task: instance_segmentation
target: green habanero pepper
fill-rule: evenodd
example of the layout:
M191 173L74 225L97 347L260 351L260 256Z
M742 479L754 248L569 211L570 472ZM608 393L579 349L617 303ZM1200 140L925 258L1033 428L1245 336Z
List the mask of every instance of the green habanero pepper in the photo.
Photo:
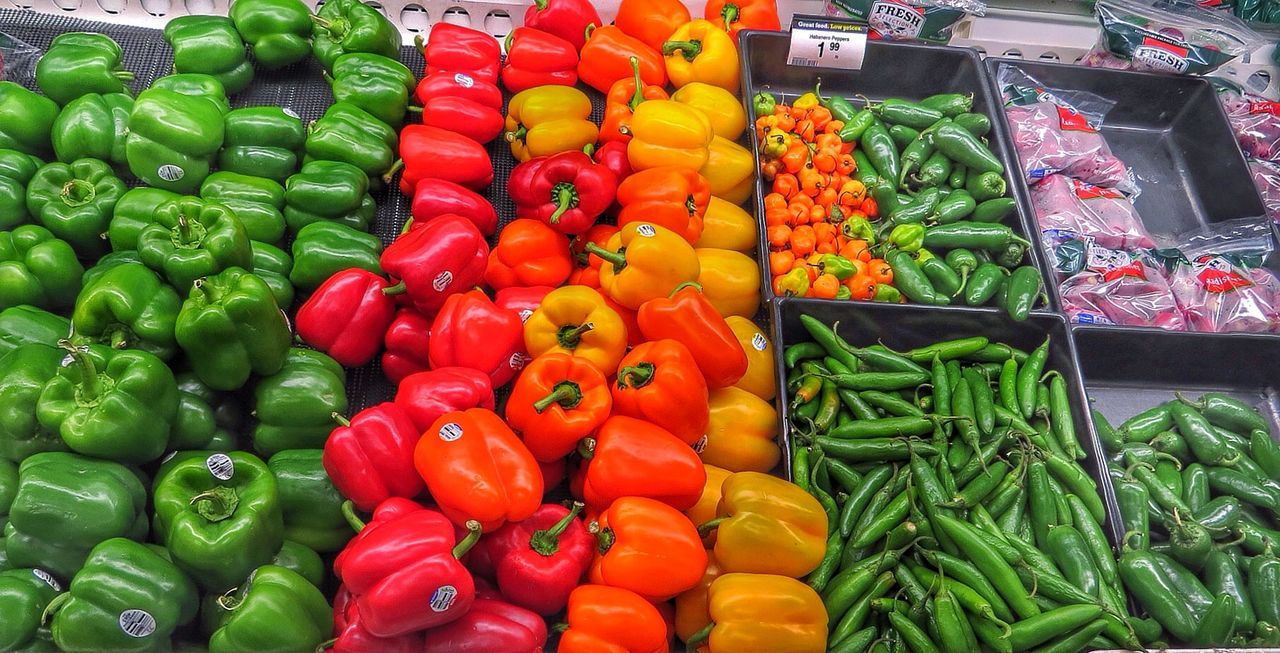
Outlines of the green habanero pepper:
M878 120L873 120L863 133L859 146L864 152L872 165L884 178L896 184L900 180L901 163L897 146L889 135L883 123Z
M314 29L310 12L305 4L299 0L238 0L230 9L229 16L241 37L249 44L257 65L269 70L281 68L303 60L311 54L311 36Z
M349 53L339 57L333 62L332 74L324 73L336 102L347 102L366 111L392 128L399 129L403 123L408 102L416 87L416 78L412 72L396 59L372 53Z
M21 568L0 571L0 611L6 618L0 625L0 650L34 652L55 649L50 645L46 648L48 634L42 625L43 612L48 605L61 591L62 585L44 569Z
M992 173L1003 174L1005 168L998 158L969 131L953 123L939 126L932 138L935 148L944 154L951 160L966 166L971 174Z
M898 249L910 252L914 252L919 251L922 245L926 229L922 224L900 224L895 226L888 236L887 242Z
M1038 300L1042 290L1042 278L1038 269L1033 266L1021 266L1012 271L1009 278L1009 288L1004 307L1012 319L1016 321L1023 321L1028 317L1032 308Z
M45 165L32 177L27 189L27 207L33 217L56 236L72 245L78 254L87 258L96 258L107 250L107 241L101 237L107 230L116 202L126 192L126 187L106 162L87 158L77 160L69 164L57 162Z
M238 267L230 267L215 275L196 279L191 292L178 315L175 327L175 336L197 376L212 389L227 391L240 389L252 375L268 376L279 371L283 364L291 343L292 335L287 321L265 281Z
M837 254L829 254L823 255L819 261L819 266L822 273L832 274L839 280L843 281L853 276L856 271L854 264L848 259Z
M209 653L243 653L247 651L311 651L320 646L332 633L332 610L320 590L299 574L283 567L270 564L258 567L240 587L221 596L205 598L205 623L213 627L209 642Z
M68 103L59 114L52 127L51 134L52 145L59 161L68 162L86 158L103 160L122 170L127 167L125 147L128 132L127 123L135 101L126 93L92 94L82 95Z
M293 267L289 277L294 286L303 291L311 291L318 287L333 274L344 269L355 267L381 274L380 259L383 248L380 238L374 235L361 232L343 224L323 221L310 224L299 231L292 247Z
M231 210L243 225L247 237L251 240L274 244L283 240L285 232L285 222L282 212L285 202L284 186L271 179L250 176L232 172L220 171L210 174L202 184L199 192L201 199L220 204Z
M153 222L138 234L138 251L141 259L150 268L165 275L166 279L184 296L191 291L193 282L198 278L210 276L230 267L252 268L252 253L244 227L235 214L222 205L204 201L196 197L185 197L165 203L157 208Z
M0 358L22 345L35 343L50 346L56 346L58 341L66 337L71 330L68 318L28 305L10 307L0 312Z
M45 95L60 105L64 105L85 94L126 94L130 91L126 83L134 79L134 74L122 68L123 52L119 44L104 34L81 32L65 32L54 38L36 66L35 75L36 84Z
M776 279L774 286L775 293L780 296L789 297L803 297L809 292L810 281L807 272L798 266Z
M226 114L224 121L224 142L218 158L218 166L220 170L271 179L283 184L288 177L297 172L302 158L306 137L306 129L296 113L279 107L260 106L235 109ZM255 1L276 1L272 0L250 0ZM292 2L297 0L279 0Z
M376 206L368 194L369 178L364 172L352 165L336 161L308 161L299 172L289 177L285 185L285 203L284 216L289 231L295 235L309 224L322 221L334 221L361 231L368 231L373 219L373 210Z
M924 246L933 249L952 249L960 247L970 249L984 249L990 251L999 252L1012 243L1016 243L1025 246L1029 245L1028 241L1015 234L1011 228L1006 225L963 221L929 228L925 235Z
M52 150L50 137L52 126L59 112L58 106L53 100L33 92L16 83L9 81L0 81L0 148L16 150L29 155L47 157Z
M752 106L756 117L773 115L776 107L776 99L771 93L764 91L757 91L752 98Z
M294 347L290 351L284 367L275 374L260 380L255 388L253 409L259 421L252 432L255 450L267 457L281 450L305 448L322 448L325 440L333 427L332 413L344 414L347 408L344 369L335 361L323 353Z
M6 391L0 404L0 458L17 464L38 453L49 451L66 451L68 447L55 430L45 428L36 418L36 405L44 388L60 369L64 353L58 348L36 343L17 346L0 359L0 379Z
M83 289L78 298L71 320L74 339L78 342L107 344L114 348L138 348L166 360L175 354L174 324L181 303L176 292L147 267L136 263L124 263L107 271Z
M26 188L31 179L44 164L41 160L26 153L11 149L0 149L0 229L9 229L29 222L31 217L26 204Z
M66 242L57 238L48 230L36 225L24 225L9 231L0 232L0 308L9 308L24 304L47 309L70 309L79 291L84 270L71 246Z
M278 306L286 310L292 305L295 294L294 287L289 277L293 266L293 259L288 253L273 245L256 241L251 241L253 265L253 273L266 283L275 299Z
M1003 197L1007 191L1007 185L1001 173L991 172L982 172L969 166L965 187L975 199L975 201L982 202Z
M232 19L224 16L188 15L171 19L164 28L163 35L174 51L174 70L178 73L197 73L211 75L219 80L228 94L235 94L248 87L253 77L253 69L245 54L245 44Z
M314 55L325 69L331 69L336 59L344 53L357 52L369 52L393 58L399 57L402 41L399 30L379 11L359 0L338 0L331 4L327 1L312 18L315 24L312 46Z
M901 250L896 250L886 254L885 259L889 264L894 273L894 285L904 295L913 302L934 305L944 305L950 302L945 296L940 295L909 253Z
M901 303L902 299L901 292L895 286L881 283L877 283L873 297L873 301L884 303Z
M875 244L876 240L875 228L867 218L858 216L845 219L841 224L841 233L848 239L861 239L867 241L868 245Z
M138 96L129 120L126 155L131 172L148 185L179 193L194 193L208 175L224 137L223 113L215 101L154 86Z
M277 479L284 522L284 533L286 538L319 552L334 552L344 547L354 534L342 511L342 505L345 499L333 485L322 463L323 450L319 449L296 449L277 452L268 460L268 466Z

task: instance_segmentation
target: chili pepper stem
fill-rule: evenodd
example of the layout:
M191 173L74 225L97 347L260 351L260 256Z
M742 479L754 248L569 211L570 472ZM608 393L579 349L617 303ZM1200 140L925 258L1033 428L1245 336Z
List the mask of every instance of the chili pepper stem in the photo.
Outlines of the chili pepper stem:
M357 516L355 512L354 501L348 500L343 502L341 509L342 514L348 523L356 533L361 532L367 524Z
M70 592L63 592L54 597L47 605L42 613L41 618L40 625L45 626L49 621L55 612L57 612L71 597Z
M207 520L213 522L219 522L232 516L238 506L239 500L236 489L224 486L217 486L193 496L188 505L195 506L196 512Z
M640 73L638 57L631 55L629 62L633 72L633 76L635 87L634 95L628 104L633 112L645 99L643 95L643 81Z
M689 62L693 62L702 50L702 45L700 40L696 39L691 39L687 41L668 41L663 44L662 53L665 56L669 56L679 51L684 58Z
M729 518L727 517L718 517L699 525L697 529L700 536L705 538L707 536L713 531L723 522Z
M579 196L575 186L571 183L567 182L560 182L555 185L552 190L552 197L557 206L556 210L550 216L549 221L553 224L559 223L561 216L567 211L577 206L579 202Z
M530 538L530 547L536 552L545 557L550 557L558 551L559 537L577 517L585 506L582 502L574 501L569 513L549 529L535 531Z
M575 407L582 401L583 397L580 386L572 381L566 380L555 384L553 391L533 404L535 411L540 414L553 404L558 404L567 410Z
M651 382L656 371L656 367L653 363L645 361L633 366L626 366L619 370L617 374L617 381L619 389L625 389L629 387L637 389L644 387Z
M87 356L86 350L74 345L69 341L63 340L59 342L59 346L68 352L69 356L79 369L81 378L78 385L77 397L89 400L97 399L103 393L102 381L99 376L93 361Z
M594 243L588 243L585 248L589 253L594 254L606 261L614 265L615 271L619 271L626 267L627 262L623 251L613 251L607 250Z
M394 175L404 167L405 163L402 158L398 158L385 173L381 177L384 183L390 184Z
M452 554L455 559L459 559L463 556L479 541L481 533L481 524L475 520L469 520L464 524L469 533L453 547Z

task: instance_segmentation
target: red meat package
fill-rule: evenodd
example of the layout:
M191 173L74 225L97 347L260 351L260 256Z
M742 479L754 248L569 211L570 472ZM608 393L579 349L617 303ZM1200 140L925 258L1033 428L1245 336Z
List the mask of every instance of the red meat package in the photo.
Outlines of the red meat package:
M1105 140L1088 118L1070 108L1049 102L1036 102L1028 104L1005 107L1013 138L1027 181L1033 184L1055 173L1061 173L1098 186L1115 187L1128 181L1128 170L1123 162L1113 155Z
M1097 245L1106 248L1123 250L1155 247L1155 243L1144 227L1132 203L1119 191L1094 185L1061 175L1054 174L1047 177L1031 189L1033 203L1041 230L1069 231L1089 238Z
M1280 165L1267 161L1256 159L1249 159L1248 163L1252 178L1266 209L1268 217L1274 222L1280 224Z
M1046 245L1054 253L1059 274L1067 277L1058 287L1064 311L1073 322L1085 324L1107 324L1127 326L1155 327L1172 330L1185 330L1187 325L1157 262L1144 251L1130 252L1100 246L1093 239L1068 232L1049 230L1041 233Z
M1214 85L1218 87L1218 97L1241 149L1248 157L1273 161L1280 159L1280 104L1242 91L1221 81L1216 81Z
M1264 265L1273 248L1269 220L1246 219L1216 225L1188 238L1176 249L1160 250L1175 299L1185 315L1189 328L1194 331L1280 333L1280 280Z

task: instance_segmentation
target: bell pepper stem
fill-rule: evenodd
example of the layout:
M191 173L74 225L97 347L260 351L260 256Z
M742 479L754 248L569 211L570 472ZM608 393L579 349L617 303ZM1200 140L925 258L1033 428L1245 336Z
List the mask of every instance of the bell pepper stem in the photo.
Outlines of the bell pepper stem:
M686 649L686 653L695 653L701 646L705 645L711 633L715 626L714 622L708 624L700 630L695 633L687 640Z
M696 39L691 39L687 41L668 41L663 44L662 50L663 56L669 56L679 51L684 58L689 62L693 62L702 51L702 45L700 40Z
M90 203L96 198L96 190L94 186L91 182L81 179L70 179L63 186L61 193L61 199L64 204L71 207L79 207Z
M713 531L724 521L728 519L728 517L718 517L699 525L697 529L700 536L705 537Z
M563 623L557 623L549 627L549 631L557 633L562 633L566 631L570 628L570 624L561 622Z
M617 382L620 389L632 388L637 389L645 387L652 382L657 367L651 362L645 361L633 366L626 366L620 369L617 374Z
M565 380L555 384L553 391L534 403L534 410L540 414L553 404L558 404L567 410L575 407L582 401L583 397L580 386L573 381Z
M740 14L740 10L738 4L727 3L726 4L721 11L721 16L724 22L724 29L728 32L730 29L730 25L738 21Z
M594 23L588 23L584 30L584 38L588 41L597 27L598 26Z
M394 175L402 169L403 169L405 164L403 159L397 159L388 170L382 175L383 183L390 184Z
M394 285L383 288L382 293L387 296L392 296L402 294L406 291L405 282L401 281Z
M530 538L530 547L539 554L548 558L558 552L559 538L580 513L585 505L581 502L575 501L569 513L549 529L535 531Z
M619 271L626 267L627 262L623 252L607 250L594 243L588 243L585 248L589 253L597 255L602 259L614 265L615 271Z
M41 615L40 625L43 626L47 625L52 617L71 597L70 592L63 592L54 597L47 605Z
M673 298L680 291L685 288L690 287L696 288L701 293L703 289L702 285L694 281L687 281L679 284L673 289L669 295L669 298Z
M593 456L596 445L595 439L589 437L581 440L577 448L577 452L579 456L586 460L590 460Z
M354 501L348 500L343 502L341 509L342 514L348 523L356 533L362 532L367 523L360 519L355 510Z
M503 50L507 55L508 58L510 58L513 44L513 39L515 30L510 31L504 39Z
M346 427L350 427L350 421L346 417L339 413L335 412L331 412L331 418L337 423L341 426Z
M612 529L608 528L601 528L598 521L593 521L588 527L588 531L595 536L597 543L597 549L601 555L607 553L616 541L616 536Z
M192 231L190 223L185 215L179 214L177 222L177 227L180 240L185 243L190 243L191 239Z
M479 541L481 533L481 524L475 520L469 520L465 523L465 527L468 531L467 535L455 545L451 553L455 559L459 559L463 556Z
M331 649L337 642L337 638L332 638L322 642L316 646L313 653L323 653Z
M217 486L193 496L188 504L195 507L195 512L210 522L219 522L232 516L237 508L239 501L238 494L234 488L223 486Z
M564 325L558 330L557 337L560 346L566 349L574 349L580 344L582 335L594 329L594 323L588 322L578 325Z
M638 57L633 56L628 59L633 72L633 76L635 87L635 91L633 96L629 103L630 108L634 112L638 105L645 100L643 93L644 85L640 72Z
M425 56L425 40L421 34L417 34L414 39L414 45L417 50Z
M504 140L509 143L512 143L518 141L523 141L527 133L527 128L521 124L516 130L508 131L504 134Z
M542 11L546 10L549 4L549 0L533 0L537 11Z
M559 182L552 189L552 201L556 203L557 207L549 218L549 222L553 224L558 224L560 219L565 212L576 207L579 202L579 198L576 188L572 183L566 182Z
M78 398L89 399L97 399L104 391L102 381L93 362L87 355L87 349L75 346L69 340L61 340L58 346L67 351L69 356L80 372L80 377L77 394Z

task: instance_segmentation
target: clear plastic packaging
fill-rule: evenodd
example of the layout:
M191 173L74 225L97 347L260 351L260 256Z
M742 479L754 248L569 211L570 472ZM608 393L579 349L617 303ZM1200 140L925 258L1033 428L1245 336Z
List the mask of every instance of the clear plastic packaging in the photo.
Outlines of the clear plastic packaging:
M1261 47L1266 41L1245 23L1228 12L1204 7L1192 0L1099 0L1095 6L1095 14L1101 26L1099 40L1082 61L1083 65L1129 70L1198 75L1210 73L1239 56Z
M1211 332L1245 332L1280 333L1280 279L1262 265L1275 248L1269 219L1247 218L1218 224L1182 237L1176 249L1159 251L1168 274L1170 286L1191 330Z
M825 0L824 5L825 15L849 18L868 24L871 39L899 41L922 41L936 43L948 43L954 31L954 26L968 15L984 15L986 4L978 0Z
M1086 237L1099 246L1111 249L1129 250L1155 247L1155 242L1145 228L1133 204L1121 193L1114 189L1096 186L1060 175L1051 175L1031 189L1032 200L1041 229L1072 233Z
M35 67L42 53L40 49L0 31L0 80L22 83L29 81L34 78Z
M1280 224L1280 166L1268 161L1250 158L1248 162L1252 178L1266 209L1268 217L1275 223Z
M1245 92L1232 85L1217 81L1218 96L1232 129L1243 152L1249 157L1274 161L1280 159L1280 104Z
M1186 330L1185 320L1159 265L1145 250L1125 251L1101 246L1092 238L1069 230L1042 230L1041 237L1046 247L1053 255L1060 283L1059 291L1064 311L1074 323L1151 327L1173 330Z

